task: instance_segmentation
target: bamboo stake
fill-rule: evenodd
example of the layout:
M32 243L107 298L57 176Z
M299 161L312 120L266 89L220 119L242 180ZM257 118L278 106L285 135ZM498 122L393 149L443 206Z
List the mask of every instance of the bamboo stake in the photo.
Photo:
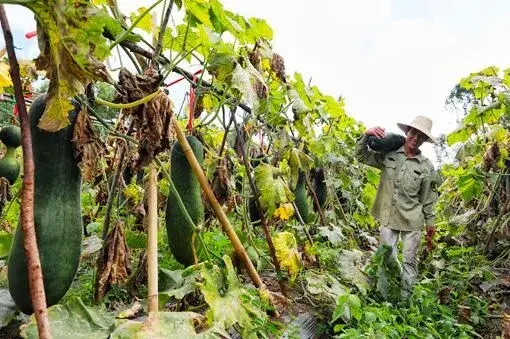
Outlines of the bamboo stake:
M177 136L177 138L190 165L194 173L197 177L215 213L221 224L224 231L229 238L236 252L244 263L253 282L256 287L262 289L266 289L266 288L248 255L245 249L231 225L226 215L217 200L212 190L209 185L200 165L197 161L190 146L175 117L172 117L172 119Z
M6 44L7 53L10 66L10 73L14 88L15 97L21 123L23 159L23 182L21 212L21 225L24 236L24 251L27 262L28 275L30 295L36 320L39 338L45 339L52 338L49 324L44 285L39 253L37 245L34 217L34 177L35 167L33 157L32 142L29 118L27 112L22 90L19 65L15 55L12 31L11 31L4 6L0 4L0 21Z
M148 276L148 306L149 314L158 311L158 268L157 251L158 253L157 245L158 218L157 211L157 172L153 163L149 163L149 170L148 193L148 248L147 252Z

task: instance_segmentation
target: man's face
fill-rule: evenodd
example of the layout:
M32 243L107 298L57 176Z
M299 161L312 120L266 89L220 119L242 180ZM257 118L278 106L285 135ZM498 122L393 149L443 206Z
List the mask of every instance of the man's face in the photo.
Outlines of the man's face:
M418 150L419 148L428 138L427 136L418 130L414 128L410 127L407 132L406 135L406 144L410 149L414 150Z

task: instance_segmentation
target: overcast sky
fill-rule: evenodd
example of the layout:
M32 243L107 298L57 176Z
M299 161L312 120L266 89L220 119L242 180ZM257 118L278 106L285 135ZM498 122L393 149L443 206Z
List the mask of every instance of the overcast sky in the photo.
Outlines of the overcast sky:
M274 30L273 49L284 57L288 73L299 72L326 93L345 97L348 113L368 126L379 125L397 132L396 121L407 122L419 113L434 119L433 134L447 133L455 127L457 116L444 110L444 101L451 88L464 76L493 64L503 69L510 66L510 45L508 41L508 21L507 16L510 11L510 0L478 0L334 0L295 1L274 0L221 0L226 8L245 16L265 18ZM15 40L19 42L26 31L35 29L35 24L29 12L18 7L8 6L8 13L15 32ZM120 1L125 14L151 1ZM35 41L23 46L23 53L35 57L37 49ZM427 147L424 152L432 158L432 151Z

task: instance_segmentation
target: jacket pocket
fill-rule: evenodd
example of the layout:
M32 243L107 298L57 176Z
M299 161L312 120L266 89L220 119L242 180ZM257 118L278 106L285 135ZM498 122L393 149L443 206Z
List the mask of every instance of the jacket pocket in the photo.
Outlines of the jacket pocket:
M423 172L420 170L415 169L411 169L407 171L406 171L404 175L404 188L406 192L409 196L414 196L418 195L420 189L423 176Z

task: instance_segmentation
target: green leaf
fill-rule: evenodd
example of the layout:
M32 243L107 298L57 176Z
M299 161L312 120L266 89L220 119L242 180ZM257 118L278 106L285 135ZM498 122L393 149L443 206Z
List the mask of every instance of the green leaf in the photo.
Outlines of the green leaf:
M126 240L127 244L130 249L143 249L147 247L147 235L143 233L139 232L135 232L131 230L126 230Z
M326 101L325 102L321 109L328 113L331 117L332 118L340 118L345 116L346 115L344 107L345 104L343 100L335 100L333 97L329 96L325 96L322 98Z
M62 129L69 124L68 113L73 107L69 100L84 91L84 84L91 80L100 80L106 82L112 82L105 65L101 61L109 55L109 48L103 35L104 28L113 20L108 14L104 8L99 9L90 2L83 2L77 7L72 1L67 5L62 5L61 1L53 0L48 1L34 0L25 5L36 14L39 25L38 36L40 55L36 61L38 69L44 69L51 80L49 87L45 111L39 122L39 127L52 132Z
M212 53L209 58L209 62L207 68L208 72L215 77L220 81L226 81L227 78L230 77L237 64L232 56L224 53Z
M202 273L204 281L198 285L205 299L210 308L206 313L209 322L216 324L221 327L227 329L236 323L241 329L241 336L244 338L257 338L256 334L254 330L260 320L267 319L266 313L257 304L261 303L258 297L251 293L242 286L235 273L230 257L224 255L223 259L225 263L225 272L217 266L203 268Z
M197 288L197 282L201 277L201 265L194 265L182 270L171 271L166 269L160 268L159 271L158 283L159 293L159 303L162 308L171 297L179 300L183 299L187 295L194 292Z
M82 258L89 257L95 253L96 253L101 249L103 244L103 240L99 238L96 234L94 234L82 240L82 250L81 254Z
M349 323L354 319L359 321L361 319L362 315L361 305L361 301L358 296L351 294L347 294L345 295L341 295L338 299L337 303L337 307L333 314L333 318L332 323L341 318L344 322Z
M17 309L17 307L8 290L3 288L0 292L0 329L4 327L10 323L10 322L15 316Z
M339 255L337 260L338 262L338 267L342 280L350 283L357 287L362 294L366 294L368 287L369 287L367 278L362 270L362 261L363 253L358 250L342 250Z
M221 33L225 31L230 31L235 36L236 33L240 31L240 27L236 24L229 18L224 10L223 5L217 0L210 0L209 2L210 8L209 12L210 18L214 28L215 28L216 32Z
M338 298L342 295L349 294L349 289L338 281L335 277L327 273L318 273L311 271L306 271L304 279L306 283L305 287L308 293L310 293L317 300L324 304L335 304Z
M147 13L136 25L137 28L139 28L148 33L152 33L153 27L153 18L151 13ZM130 18L133 23L140 18L140 16L148 9L145 7L141 7L135 12L131 13Z
M114 320L114 315L103 309L96 307L86 307L80 298L73 297L68 302L63 305L58 304L48 308L48 317L53 338L68 338L70 337L78 339L82 338L87 339L102 339L108 337ZM34 339L38 338L38 334L37 327L34 315L31 315L27 324L22 327L20 335L24 338Z
M265 20L256 18L248 18L248 26L245 33L246 38L254 44L258 39L262 38L271 41L273 38L273 32L271 28Z
M456 185L459 190L464 201L468 202L480 196L483 191L483 181L480 175L473 172L471 172L464 175L459 176Z
M261 202L263 209L267 211L268 215L272 215L276 209L280 204L292 201L295 197L283 180L279 177L280 173L280 170L268 164L259 164L254 170L255 181L261 195Z
M13 234L7 232L3 230L0 230L0 259L4 259L8 257L13 237Z
M451 146L458 142L464 142L468 140L474 132L472 128L469 128L465 126L462 126L457 129L448 135L447 138L448 145Z
M313 109L313 102L312 104L310 93L309 93L306 85L303 80L302 75L299 73L295 73L294 76L294 80L292 83L293 88L294 88L303 102L309 109Z
M167 338L196 338L211 339L224 337L228 337L228 333L217 327L213 327L199 333L196 332L194 322L198 322L203 316L197 313L191 312L158 312L150 315L150 321L141 322L132 320L120 320L116 321L116 327L110 337L112 339L125 339L136 338L140 339Z
M201 23L209 27L214 28L210 20L209 13L209 5L208 1L204 0L182 0L187 13L192 15Z

